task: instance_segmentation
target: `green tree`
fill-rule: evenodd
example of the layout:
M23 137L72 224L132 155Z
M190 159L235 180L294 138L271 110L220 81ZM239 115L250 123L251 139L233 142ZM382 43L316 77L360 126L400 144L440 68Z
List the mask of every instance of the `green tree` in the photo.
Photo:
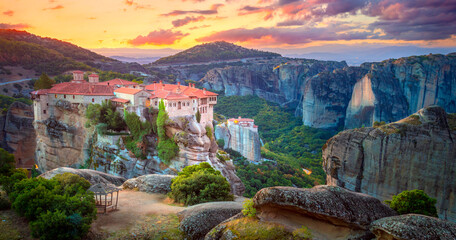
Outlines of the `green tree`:
M200 123L201 118L201 114L198 108L197 111L195 115L195 117L198 123Z
M126 124L120 113L116 111L116 106L109 100L107 101L103 101L101 105L99 104L89 104L86 111L87 127L89 127L92 125L96 125L100 123L104 123L107 124L107 129L109 130L120 131L126 129Z
M54 83L55 85L55 81L49 77L46 73L42 73L39 79L35 82L34 89L35 90L43 89L47 89L51 88Z
M157 118L157 133L159 140L157 147L158 153L159 158L165 162L163 163L169 164L170 160L177 156L179 151L179 148L175 142L167 137L165 126L169 118L163 101L162 99L159 104L159 110Z
M9 176L14 169L15 167L15 162L14 155L8 152L2 148L0 148L0 176Z
M233 200L233 196L230 192L230 185L226 179L222 176L220 172L215 170L207 163L204 162L199 164L186 167L179 173L177 177L172 180L171 191L168 195L177 202L183 203L186 205L192 205L200 203L215 201L222 201Z
M426 215L434 217L438 217L437 210L435 206L436 202L436 199L430 197L422 190L412 190L408 191L404 191L397 195L394 195L391 201L385 201L392 209L396 211L400 214L404 214L413 213Z

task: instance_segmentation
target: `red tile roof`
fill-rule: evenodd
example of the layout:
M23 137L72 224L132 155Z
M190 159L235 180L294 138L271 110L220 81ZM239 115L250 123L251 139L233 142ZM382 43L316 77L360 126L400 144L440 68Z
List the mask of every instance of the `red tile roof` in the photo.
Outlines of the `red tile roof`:
M90 74L89 77L98 77L98 75L96 74Z
M152 92L153 94L152 98L175 99L178 97L176 96L178 88L180 88L180 93L179 99L192 98L206 98L212 96L217 96L218 94L209 91L205 91L200 89L187 86L168 84L155 83L146 86L145 89ZM170 95L167 93L174 93Z
M138 85L138 83L133 82L126 80L115 78L117 79L108 80L110 81L99 82L98 85Z
M94 95L107 96L114 95L113 93L114 89L110 86L100 85L85 82L79 83L64 82L66 83L55 84L48 92L50 94L58 94L81 95Z
M130 100L118 98L111 98L113 99L109 99L114 102L126 103L130 102Z
M33 91L29 94L36 95L43 95L48 93L49 91L49 89L38 89L40 90Z
M240 122L254 122L254 119L242 118L238 117L240 118L232 118L227 120L230 121L234 121L236 120Z
M122 93L134 95L144 90L140 89L134 88L128 88L122 87L117 89L114 92L118 93Z
M85 73L83 71L77 70L75 71L72 72L74 73Z

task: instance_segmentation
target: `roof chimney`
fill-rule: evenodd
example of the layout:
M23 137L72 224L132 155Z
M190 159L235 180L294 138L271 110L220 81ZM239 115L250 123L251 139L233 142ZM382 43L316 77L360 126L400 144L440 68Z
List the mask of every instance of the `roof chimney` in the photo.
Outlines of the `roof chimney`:
M159 83L162 84L163 84L162 80L160 80Z
M94 89L94 85L91 85L90 92L93 93Z
M83 81L84 79L84 72L77 70L79 71L73 71L73 80L78 81Z
M88 78L89 78L89 82L92 83L98 83L99 81L99 75L95 74L90 74Z
M203 93L206 94L206 88L203 88Z
M155 84L158 82L154 81L152 82Z

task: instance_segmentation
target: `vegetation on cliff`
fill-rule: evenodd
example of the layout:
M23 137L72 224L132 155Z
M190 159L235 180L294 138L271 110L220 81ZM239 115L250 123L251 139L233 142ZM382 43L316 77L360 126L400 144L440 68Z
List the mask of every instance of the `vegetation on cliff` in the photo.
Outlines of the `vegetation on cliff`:
M167 165L174 157L176 157L179 151L179 148L175 142L166 135L166 131L165 127L169 117L165 109L165 105L162 99L159 104L159 110L156 122L157 122L157 133L159 140L157 147L158 155L162 161L163 160Z
M118 131L124 130L126 128L126 124L120 113L116 111L116 106L110 101L105 101L101 104L89 104L86 111L86 116L87 120L86 127L88 127L102 123L102 124L106 124L107 130Z
M224 201L233 200L233 196L230 192L230 185L226 179L221 175L220 171L217 171L212 168L209 163L204 162L197 165L193 165L183 168L181 172L179 172L177 177L172 180L171 191L168 196L178 202L187 205L192 205L200 203L215 201Z
M422 190L415 189L417 190L404 191L397 195L393 196L391 201L385 201L391 208L400 214L408 214L410 213L421 214L434 217L438 217L437 210L435 206L436 202L436 199L430 197Z
M130 132L130 136L124 138L127 149L133 152L134 155L138 158L145 159L147 154L146 147L148 144L147 139L144 137L152 132L152 125L147 121L142 122L137 114L133 112L124 111L125 122Z
M34 90L45 89L49 89L51 88L54 83L55 85L55 80L51 79L46 73L42 73L40 77L36 82L35 80L34 89Z
M262 51L251 49L244 48L227 42L221 41L216 42L208 43L195 46L191 48L168 57L161 58L153 64L165 64L188 63L192 63L205 62L227 60L246 58L259 57L279 57L282 55L275 53Z
M16 101L17 101L30 105L32 104L32 101L30 99L24 98L15 98L3 95L0 95L0 108L3 109L4 112L6 112L10 105Z
M325 180L325 174L321 166L322 162L321 157L321 148L325 143L333 134L333 132L304 126L302 126L301 120L293 115L292 109L281 108L275 104L266 101L256 96L219 96L218 104L214 108L215 112L230 117L236 117L240 116L244 117L253 118L258 126L260 136L264 143L262 150L262 157L273 161L265 161L258 164L254 164L248 161L235 151L227 150L234 159L237 170L237 174L246 186L246 191L244 196L251 197L261 188L274 186L293 186L309 188L319 184L323 184ZM302 168L312 171L311 175L307 175Z

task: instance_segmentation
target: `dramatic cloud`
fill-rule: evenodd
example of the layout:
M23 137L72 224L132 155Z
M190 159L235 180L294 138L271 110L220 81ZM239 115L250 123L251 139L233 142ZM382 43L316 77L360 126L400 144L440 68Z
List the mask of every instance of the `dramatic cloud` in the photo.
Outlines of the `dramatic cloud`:
M124 3L128 6L135 7L135 9L151 9L151 6L150 5L140 4L134 0L125 0ZM126 9L123 10L126 11Z
M201 16L197 17L186 17L182 19L179 19L172 21L173 26L175 27L179 27L183 26L192 22L198 22L204 20L205 18L204 16Z
M175 10L171 12L164 14L161 15L163 16L174 16L190 14L195 14L208 15L217 14L218 12L218 8L219 8L225 5L223 4L213 4L209 10L193 10L187 11L179 10Z
M61 5L58 5L54 7L45 8L42 10L57 10L65 8Z
M171 30L160 30L151 32L146 36L144 36L140 35L134 39L128 41L128 43L135 46L146 45L170 45L181 39L186 36L190 34L186 33L182 33L181 31L174 32Z
M18 29L16 30L24 29L32 27L31 26L27 24L14 24L0 23L0 29Z
M367 8L362 11L366 15L380 18L369 26L372 30L381 29L386 35L382 38L389 39L414 40L428 40L447 39L456 34L456 2L451 0L404 0L399 2L390 0L383 0L378 2L369 4Z
M313 41L326 41L347 40L364 39L376 37L376 35L366 31L346 31L348 28L343 25L339 27L332 26L324 28L311 28L307 27L293 28L261 28L247 29L241 28L218 32L208 36L197 39L200 42L222 41L221 40L232 42L259 42L269 44L291 44L289 45L307 43Z
M14 15L14 11L10 10L3 12L3 14L9 16L13 16Z
M212 25L200 25L202 26L197 26L189 28L190 30L194 30L197 29L210 27Z

